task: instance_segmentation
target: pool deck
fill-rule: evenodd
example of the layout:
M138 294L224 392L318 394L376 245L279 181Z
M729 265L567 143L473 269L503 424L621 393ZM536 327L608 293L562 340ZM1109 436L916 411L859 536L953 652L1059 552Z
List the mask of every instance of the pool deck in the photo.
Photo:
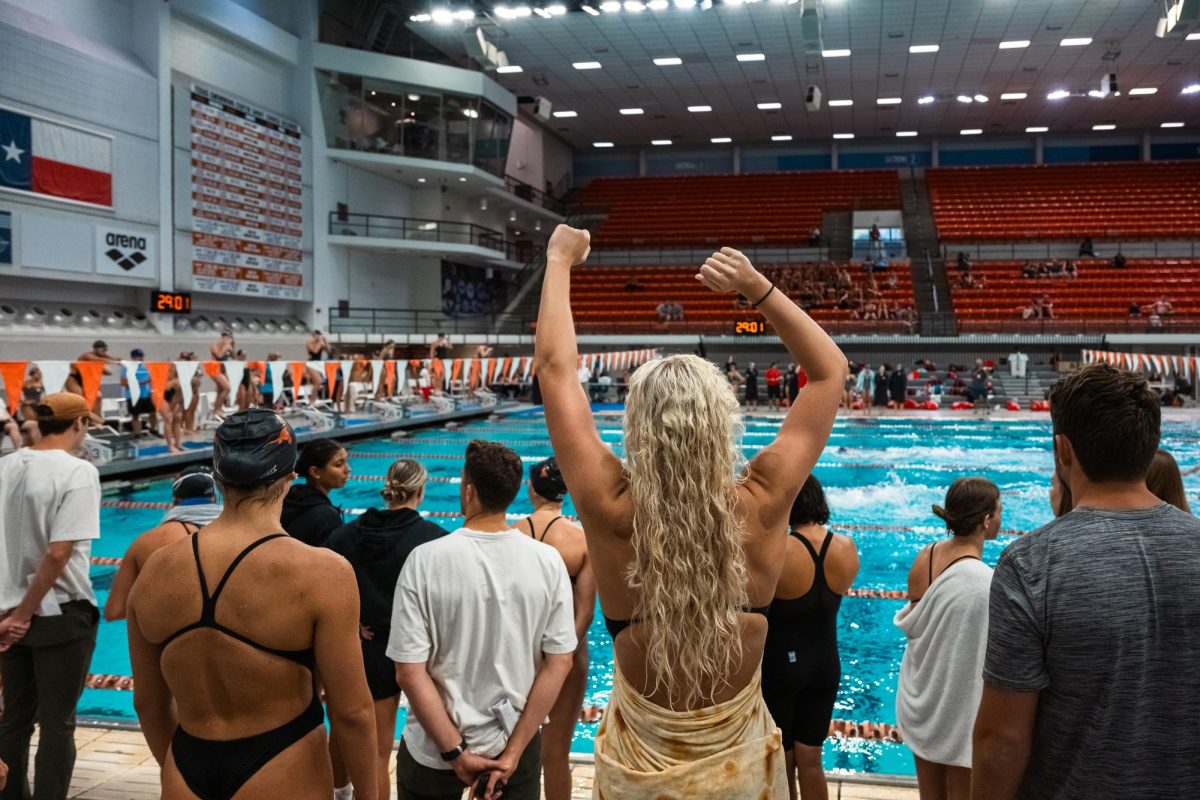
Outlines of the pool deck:
M152 800L159 797L158 768L139 731L101 729L80 726L76 732L78 755L69 797L78 800ZM917 800L916 788L845 782L840 784L831 776L830 795L845 800ZM573 766L574 789L573 800L591 800L593 771L590 764L578 763Z

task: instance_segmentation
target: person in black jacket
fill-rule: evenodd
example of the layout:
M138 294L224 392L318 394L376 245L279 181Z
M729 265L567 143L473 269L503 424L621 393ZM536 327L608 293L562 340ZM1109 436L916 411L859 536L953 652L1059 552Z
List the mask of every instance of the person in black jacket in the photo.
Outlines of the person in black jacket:
M889 378L889 393L891 402L902 408L904 402L907 397L907 386L908 380L907 373L902 365L898 365Z
M350 471L347 452L341 444L331 439L322 439L308 443L301 452L296 469L297 475L305 479L305 483L295 483L284 500L281 521L282 527L290 536L312 546L322 546L333 531L343 524L342 513L329 499L329 491L343 487L349 479Z
M424 498L427 471L418 461L405 459L394 462L388 471L382 493L387 505L385 510L370 509L353 521L340 527L330 535L325 546L346 558L354 569L360 594L360 632L364 665L375 708L379 790L381 798L390 792L388 762L393 750L397 711L401 690L395 679L395 664L386 654L390 633L394 594L400 573L408 557L417 546L447 535L441 527L422 518L417 510Z

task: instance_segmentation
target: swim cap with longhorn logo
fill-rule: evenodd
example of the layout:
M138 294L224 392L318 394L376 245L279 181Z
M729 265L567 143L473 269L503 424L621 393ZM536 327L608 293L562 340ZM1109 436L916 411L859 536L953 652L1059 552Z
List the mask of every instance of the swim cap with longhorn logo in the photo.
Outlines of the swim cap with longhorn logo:
M232 415L217 429L213 447L213 470L218 480L225 485L242 489L251 489L266 485L293 473L297 459L297 447L293 430L277 413L266 409L253 408Z

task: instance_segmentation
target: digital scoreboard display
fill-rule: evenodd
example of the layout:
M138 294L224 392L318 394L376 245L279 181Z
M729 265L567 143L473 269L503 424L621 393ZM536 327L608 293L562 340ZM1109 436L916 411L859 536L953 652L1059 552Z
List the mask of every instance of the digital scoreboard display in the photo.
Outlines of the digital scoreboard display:
M734 322L734 327L733 331L734 335L762 335L766 333L766 323L762 320L739 320Z
M152 295L150 311L155 313L176 314L191 314L191 292L183 292L155 291Z

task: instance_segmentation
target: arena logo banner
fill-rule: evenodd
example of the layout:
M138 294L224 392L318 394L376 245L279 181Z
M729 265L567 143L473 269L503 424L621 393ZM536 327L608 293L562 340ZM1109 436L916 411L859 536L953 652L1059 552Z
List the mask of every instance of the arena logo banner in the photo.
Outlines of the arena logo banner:
M302 185L303 151L299 125L199 86L190 87L190 135L193 290L295 300L303 299L305 282L303 189Z
M0 212L0 265L12 265L13 261L13 250L12 217L10 212Z
M108 208L112 206L113 140L110 136L12 109L0 106L0 189L62 201L88 204Z
M507 303L507 284L490 269L442 260L442 312L450 316L466 316L478 314L490 314L502 312Z
M158 266L156 256L156 237L152 234L136 231L98 226L95 230L95 260L97 274L110 275L156 280L158 276Z

